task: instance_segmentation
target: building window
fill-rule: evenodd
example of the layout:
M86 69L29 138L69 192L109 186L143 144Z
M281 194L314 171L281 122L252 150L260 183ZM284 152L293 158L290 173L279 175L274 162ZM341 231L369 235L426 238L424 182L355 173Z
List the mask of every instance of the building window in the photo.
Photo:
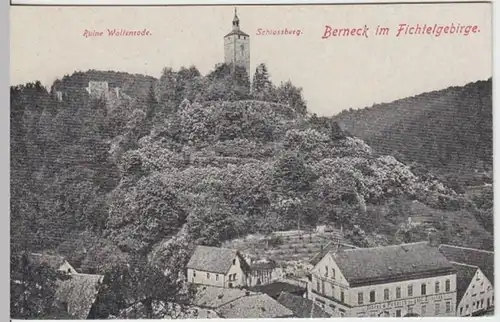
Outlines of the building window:
M219 279L219 275L217 273L216 275L216 281L220 280Z
M451 288L450 285L450 280L446 280L445 283L445 291L448 292L449 292Z
M440 303L435 303L435 315L438 315L440 312Z
M373 290L374 291L370 291L370 302L375 302L375 291Z
M210 279L210 273L207 273L207 279Z
M233 259L233 265L236 265L236 259Z
M401 309L397 309L396 312L396 317L401 317Z
M317 280L317 291L320 292L320 282L321 281Z
M323 280L321 284L323 285L321 285L322 287L322 294L326 294L325 291L325 283Z
M422 284L421 285L421 295L426 295L426 284L424 283Z
M436 283L435 281L435 292L436 294L440 292L440 284L438 280Z
M384 289L384 300L389 300L389 289Z
M341 296L341 302L344 303L345 302L344 291L342 290L340 294Z
M396 287L396 297L397 299L401 298L401 287Z
M445 306L446 304L446 313L452 312L451 311L451 304L450 302L446 302Z
M237 273L233 274L233 281L236 281L237 274L235 274Z
M328 266L325 266L325 277L328 277Z
M426 305L422 305L421 308L421 316L425 316L426 314Z
M463 313L463 307L460 307L460 315L464 314Z
M193 270L193 277L196 277L196 272L197 271Z
M333 267L332 272L332 279L335 279L335 274L336 276L335 271L335 270Z
M484 306L484 299L481 299L481 308L485 307Z
M410 297L413 296L413 285L408 285L407 292L409 294L406 294Z
M363 304L363 303L364 297L363 299L364 294L363 292L359 292L358 295L358 304Z

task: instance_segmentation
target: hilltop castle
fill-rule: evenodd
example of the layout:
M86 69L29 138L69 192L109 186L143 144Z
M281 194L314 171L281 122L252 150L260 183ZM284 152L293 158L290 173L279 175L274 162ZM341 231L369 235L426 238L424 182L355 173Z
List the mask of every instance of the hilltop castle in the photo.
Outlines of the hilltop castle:
M248 75L250 75L250 36L244 32L240 28L240 23L236 9L232 23L232 31L224 36L224 61L226 64L230 64L234 66L240 66L245 68Z

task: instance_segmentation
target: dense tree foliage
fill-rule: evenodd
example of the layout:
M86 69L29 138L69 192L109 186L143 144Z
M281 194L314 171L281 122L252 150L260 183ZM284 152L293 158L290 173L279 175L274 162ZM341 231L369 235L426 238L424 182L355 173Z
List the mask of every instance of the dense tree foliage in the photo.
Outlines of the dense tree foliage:
M364 246L427 238L424 233L401 226L413 212L407 203L421 202L429 214L446 220L439 228L444 241L472 247L492 247L492 235L480 225L491 225L491 193L485 192L472 196L459 194L417 163L405 164L401 158L376 154L364 141L343 131L334 119L308 114L301 89L288 82L277 85L272 84L266 65L258 66L251 86L245 70L222 64L203 77L195 67L173 70L165 67L159 79L109 72L79 72L56 81L49 93L39 82L11 88L11 236L13 246L29 251L55 249L69 258L83 272L106 274L107 290L103 299L103 314L114 314L132 301L140 301L150 317L152 301L165 301L182 289L178 274L184 266L194 244L220 245L223 241L253 233L312 227L318 223L342 226L349 241ZM85 89L89 80L108 80L115 87L120 87L122 94L114 99L91 99ZM54 91L63 91L63 101L57 100ZM159 284L172 286L158 290Z

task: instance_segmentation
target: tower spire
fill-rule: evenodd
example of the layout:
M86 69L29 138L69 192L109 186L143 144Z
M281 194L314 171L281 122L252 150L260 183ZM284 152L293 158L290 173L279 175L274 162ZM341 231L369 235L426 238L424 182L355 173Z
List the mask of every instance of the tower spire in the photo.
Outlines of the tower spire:
M239 19L237 15L237 9L235 6L234 11L234 17L232 22L233 28L233 30L239 30Z

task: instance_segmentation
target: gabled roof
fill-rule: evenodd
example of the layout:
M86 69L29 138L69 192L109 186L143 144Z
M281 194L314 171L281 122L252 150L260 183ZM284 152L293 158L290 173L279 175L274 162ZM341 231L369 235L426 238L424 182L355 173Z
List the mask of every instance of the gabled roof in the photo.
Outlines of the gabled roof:
M212 286L203 285L199 285L197 288L196 293L193 300L193 304L197 306L205 308L216 309L222 306L243 296L245 296L247 291L237 288L224 288ZM251 294L257 294L252 292L251 292Z
M342 243L338 244L334 242L331 242L324 246L323 250L314 256L309 262L313 265L317 265L321 260L328 252L337 251L341 251L347 249L354 249L358 247Z
M280 304L294 312L294 315L299 318L328 318L332 316L321 309L321 307L310 300L302 297L285 292L281 292L277 300Z
M281 292L284 292L296 294L302 294L306 292L306 289L297 285L292 284L283 282L273 282L273 283L255 286L251 288L252 291L264 293L268 295L273 298L277 298Z
M440 252L450 261L460 263L471 265L479 267L491 283L494 285L494 252L490 251L457 246L441 244L439 247Z
M194 251L187 265L187 268L215 273L226 274L232 265L232 260L239 256L241 264L246 268L246 262L237 250L225 248L202 246L197 246Z
M219 314L224 318L279 318L292 317L294 316L293 311L285 307L266 294L248 294L224 305L218 309Z
M96 299L103 276L102 275L80 274L72 274L68 280L59 281L56 291L56 299L60 302L67 303L68 313L78 320L87 319L91 309Z
M441 254L437 248L430 245L426 242L415 243L371 248L363 248L349 249L334 253L332 255L336 263L351 286L360 286L362 285L387 282L389 280L405 280L409 279L420 278L429 274L450 273L454 272L454 268L450 262Z
M50 267L55 270L58 270L66 261L63 256L57 255L52 255L37 253L30 253L28 256L28 260L32 262L41 265L39 264L44 264Z
M478 269L478 266L465 265L456 263L452 263L457 272L456 289L457 287L457 306L463 297L475 274Z

